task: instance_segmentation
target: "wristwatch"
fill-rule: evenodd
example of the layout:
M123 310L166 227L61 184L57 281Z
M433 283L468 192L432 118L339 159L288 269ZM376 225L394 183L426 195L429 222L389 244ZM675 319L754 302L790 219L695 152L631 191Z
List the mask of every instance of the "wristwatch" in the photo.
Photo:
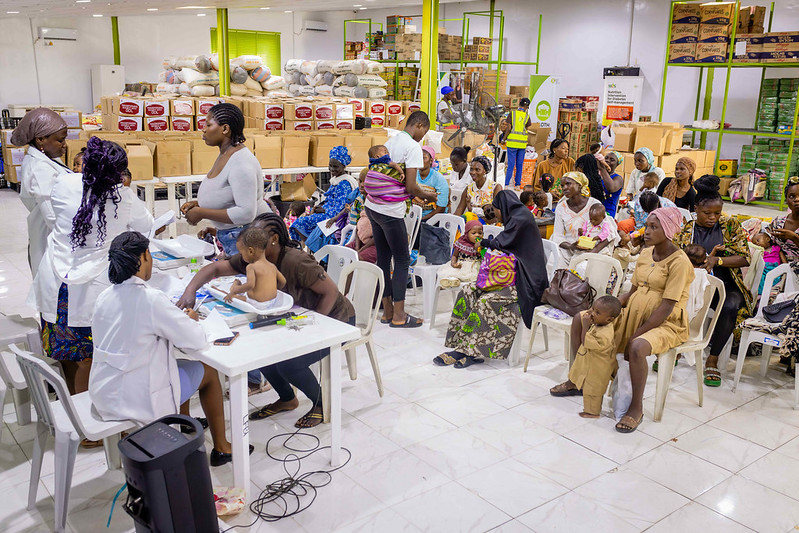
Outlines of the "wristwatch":
M723 258L719 257L721 258L718 258L718 260L717 265L719 266L723 266Z

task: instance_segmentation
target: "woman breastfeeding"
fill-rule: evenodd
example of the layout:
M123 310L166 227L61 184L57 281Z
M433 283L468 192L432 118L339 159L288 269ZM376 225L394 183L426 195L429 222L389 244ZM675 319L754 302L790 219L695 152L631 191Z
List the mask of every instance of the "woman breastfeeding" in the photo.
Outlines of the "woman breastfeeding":
M173 347L189 355L203 351L208 345L204 331L197 321L198 314L190 309L185 313L175 306L163 292L147 285L152 274L153 260L148 250L149 240L138 232L124 232L113 240L108 251L108 277L112 284L99 295L92 320L94 356L89 384L89 395L102 420L131 420L143 426L169 414L189 414L189 398L198 390L214 444L210 460L212 466L219 466L232 461L231 447L225 436L225 424L221 384L216 371L199 361L179 360L174 357Z
M51 194L51 201L55 219L53 229L48 239L48 245L32 288L36 308L41 316L43 347L48 356L61 362L66 382L71 393L76 394L87 390L92 353L92 317L97 296L109 285L106 273L108 268L108 249L111 241L119 234L130 229L149 234L154 221L143 202L136 201L132 195L122 194L122 173L127 167L127 155L118 144L93 137L87 143L82 174L64 174L55 182Z

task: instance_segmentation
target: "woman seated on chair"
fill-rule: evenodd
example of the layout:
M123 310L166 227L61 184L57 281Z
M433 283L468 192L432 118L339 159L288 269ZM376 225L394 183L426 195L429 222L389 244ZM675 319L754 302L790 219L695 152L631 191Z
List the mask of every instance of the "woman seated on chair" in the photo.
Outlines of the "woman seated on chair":
M502 190L502 186L490 179L488 174L493 166L486 156L478 156L472 159L470 166L470 173L472 180L461 198L460 203L455 212L456 215L464 216L467 221L477 219L486 224L494 224L496 220L487 218L485 208L490 207L496 195ZM489 209L490 214L495 210Z
M723 202L719 192L719 178L713 175L705 175L693 183L697 191L695 200L696 220L688 221L673 242L683 249L692 244L698 244L704 247L708 255L704 267L716 277L724 282L726 297L717 322L709 346L709 354L705 364L705 386L718 387L722 383L718 367L718 357L735 329L736 323L752 315L754 303L750 288L745 286L741 269L749 265L750 258L747 234L736 218L722 215ZM711 306L715 309L716 305L715 300Z
M643 397L648 371L646 358L651 355L658 355L686 341L688 337L689 318L685 310L689 295L689 288L694 276L693 267L688 258L672 241L682 222L682 216L676 208L659 208L649 216L643 238L646 246L641 252L634 271L631 290L618 298L624 307L615 324L615 340L617 352L623 352L625 360L629 361L632 386L632 401L627 412L616 425L616 431L629 434L637 429L643 418Z
M257 216L251 226L263 229L269 239L265 255L286 279L285 285L278 288L292 296L296 305L351 324L355 325L355 311L349 300L339 292L337 287L311 255L301 250L299 242L290 239L283 219L278 215L270 213ZM327 348L261 368L260 372L279 395L280 399L250 414L250 420L260 420L281 412L295 410L300 405L292 386L300 390L312 401L311 409L295 423L295 427L313 427L322 422L322 407L321 388L309 366L330 354ZM215 277L245 274L247 264L238 253L227 260L218 261L201 269L188 285L177 305L185 309L194 305L196 290ZM258 377L255 370L248 378Z
M785 204L790 212L786 215L775 217L769 225L764 230L771 238L773 244L779 246L786 256L789 262L799 259L799 177L791 176L787 181L784 191Z
M484 362L485 358L508 359L516 334L520 314L528 328L532 325L533 309L540 304L541 295L548 285L545 255L536 223L531 213L513 191L499 191L488 210L496 210L496 219L504 225L504 230L494 238L480 240L481 247L514 254L516 259L516 271L515 284L498 290L485 291L477 288L476 284L470 284L463 287L457 296L444 344L453 349L434 358L433 362L439 366L450 365L460 368Z
M162 291L149 287L147 283L152 274L153 260L148 250L149 240L140 233L131 231L120 234L112 241L108 254L108 277L113 285L99 294L92 321L94 355L89 382L89 395L102 420L131 420L143 426L169 414L189 414L189 399L198 389L203 410L207 417L214 445L211 455L211 466L219 466L231 461L231 447L225 436L225 424L221 384L216 371L200 361L177 360L172 350L173 346L189 355L203 351L208 345L204 331L197 321L198 313L188 308L184 314Z
M558 204L555 210L555 216L553 232L550 238L558 247L559 253L559 259L558 268L566 268L573 256L582 252L577 245L579 234L585 223L590 221L590 210L593 205L603 205L600 201L590 196L588 178L581 172L573 171L563 175L561 182L563 198Z

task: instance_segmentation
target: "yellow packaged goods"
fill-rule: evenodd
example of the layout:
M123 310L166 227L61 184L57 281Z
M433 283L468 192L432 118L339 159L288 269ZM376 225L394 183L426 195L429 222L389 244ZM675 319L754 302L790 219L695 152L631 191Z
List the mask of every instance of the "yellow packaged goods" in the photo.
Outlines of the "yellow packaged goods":
M148 117L144 118L144 131L154 132L158 132L169 131L170 122L168 115L163 117Z
M144 110L144 100L139 98L117 97L112 98L112 104L111 113L115 115L128 116L143 116Z
M696 62L696 43L682 43L680 44L671 44L669 47L669 63L691 63Z
M699 24L701 13L700 4L696 3L673 3L673 13L672 20L673 24L678 24L682 23L689 24Z
M696 46L696 63L723 63L727 61L727 43L698 43Z
M191 98L178 98L170 100L171 112L172 115L189 116L195 115L195 100Z
M164 117L170 115L170 104L168 99L155 99L149 100L150 99L144 101L144 117Z
M713 24L726 26L731 24L735 3L709 2L700 5L700 24Z
M152 143L140 139L137 144L127 144L126 149L128 160L128 168L131 173L131 178L133 181L142 180L150 180L154 178Z
M314 113L313 104L311 103L286 103L284 106L284 119L289 120L309 121L313 120Z
M155 173L156 177L185 176L191 174L191 154L192 146L190 141L176 140L165 140L156 142L155 155L154 159Z
M109 131L128 132L143 131L143 117L125 116L110 115L110 116L103 117L103 126L104 130Z
M284 121L285 123L285 130L290 131L311 131L315 130L315 124L313 120L288 120L288 119Z
M699 25L695 24L673 24L671 29L670 44L689 43L696 43L699 37Z
M369 164L368 151L373 144L373 139L371 136L363 135L356 135L346 135L344 138L344 146L348 148L348 152L352 159L351 166L366 166Z
M194 130L194 116L169 116L170 122L170 130L175 131L189 132Z
M191 174L195 175L206 174L210 171L219 154L218 148L207 145L202 139L193 139L191 142Z
M282 168L292 168L308 166L309 160L309 152L310 136L288 135L283 136L282 159Z
M634 151L644 147L651 149L655 156L659 156L665 154L666 143L669 133L669 128L652 125L642 126L640 122L636 129L635 140L635 146Z
M67 127L71 129L78 129L82 128L82 113L77 111L63 111L58 113L64 121L67 123Z
M328 167L330 150L337 146L343 145L344 141L344 137L340 135L328 134L313 135L310 139L310 166Z
M621 126L619 127L614 127L613 131L615 135L614 146L615 150L626 152L632 152L635 145L636 129L630 126Z
M730 176L735 177L737 174L738 164L737 160L731 159L720 159L717 166L716 176Z
M702 24L699 26L698 43L728 43L730 39L730 26L714 24Z
M262 168L281 168L281 160L283 144L283 137L275 135L256 135L252 137L254 141L255 147L254 153Z

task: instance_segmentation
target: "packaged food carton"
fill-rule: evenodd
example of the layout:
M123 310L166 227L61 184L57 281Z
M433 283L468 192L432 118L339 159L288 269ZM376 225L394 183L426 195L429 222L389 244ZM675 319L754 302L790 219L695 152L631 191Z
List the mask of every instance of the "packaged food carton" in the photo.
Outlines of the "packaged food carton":
M403 105L401 101L385 101L385 107L386 115L397 116L403 114Z
M714 24L727 26L731 24L736 3L709 2L700 5L700 24Z
M669 45L669 63L692 63L696 62L696 43L682 43L680 44L673 44Z
M170 103L168 99L148 99L144 101L144 117L164 117L170 115Z
M691 43L696 43L699 38L699 32L700 26L697 24L673 24L672 27L670 39L670 44Z
M312 121L314 116L314 104L303 102L301 103L288 103L284 104L284 117L286 120L299 121Z
M285 130L290 131L312 131L316 129L315 124L313 120L288 120L288 119L284 121L285 125Z
M292 201L307 201L316 190L316 183L312 175L308 174L302 180L296 181L288 181L284 179L280 187L280 191L281 201L289 202Z
M355 107L353 103L335 103L335 116L336 120L351 120L355 118Z
M352 159L350 166L366 166L369 164L368 151L373 144L373 139L371 136L363 135L348 135L344 137L344 146L346 146ZM377 143L381 145L385 143Z
M368 118L372 119L371 120L371 124L372 128L381 128L386 126L386 119L385 115L374 115Z
M143 117L137 116L124 116L112 115L103 118L103 129L107 131L127 132L138 131L143 131Z
M72 129L78 129L82 128L82 113L78 111L63 111L58 113L61 117L67 124L67 128Z
M329 121L334 120L335 116L335 104L331 103L319 103L313 105L313 116L315 120L320 121Z
M171 115L187 116L191 116L195 115L195 100L192 98L178 98L170 100Z
M340 120L335 120L335 128L338 130L354 130L354 119L344 119Z
M315 121L315 130L319 131L328 130L335 130L335 119L326 119L324 120L319 120Z
M728 47L727 43L697 43L696 48L696 63L725 63L728 59L727 55Z
M206 116L204 115L197 115L195 118L196 130L198 131L202 131L205 127L206 120Z
M151 180L154 176L154 161L153 154L154 144L142 139L130 142L126 145L126 149L128 160L128 169L131 173L131 177L132 181L143 180Z
M284 129L284 119L266 119L258 122L257 126L261 129L273 131L279 131Z
M367 100L365 103L365 115L368 116L381 115L385 115L386 109L386 104L384 100Z
M614 150L625 152L632 152L635 145L636 128L631 126L622 126L618 127L614 127L613 131L615 135Z
M282 163L283 137L275 135L255 135L253 137L255 148L254 153L262 168L270 169L275 168L280 168Z
M731 27L717 24L702 24L699 26L698 43L728 43L730 39L730 33Z
M139 98L119 97L115 97L112 101L112 108L111 112L113 115L126 116L143 116L144 110L144 100Z
M189 132L194 130L194 116L169 116L170 124L170 130L173 131Z
M344 141L344 137L340 135L330 134L317 134L310 137L310 166L327 167L329 163L329 153L334 147L343 145Z
M290 168L305 167L309 165L309 158L310 136L290 135L284 135L283 140L281 166L283 168Z
M196 102L196 115L207 115L210 109L222 101L218 98L198 98Z
M191 161L192 145L190 141L186 140L163 140L155 142L154 162L155 176L159 177L182 176L186 176L191 174Z
M168 115L161 117L144 117L144 131L155 132L160 132L169 131L170 123Z
M700 22L701 13L700 4L696 3L674 3L673 7L672 24L699 24Z

